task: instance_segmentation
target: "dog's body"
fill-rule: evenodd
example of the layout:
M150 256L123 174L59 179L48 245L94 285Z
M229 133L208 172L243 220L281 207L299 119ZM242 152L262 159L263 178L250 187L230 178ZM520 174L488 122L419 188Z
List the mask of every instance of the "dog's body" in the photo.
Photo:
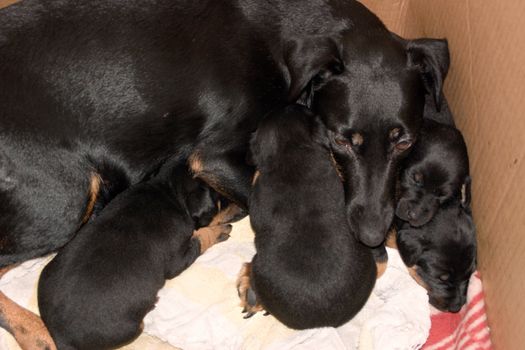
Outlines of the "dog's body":
M430 303L437 308L444 311L458 312L465 303L469 280L476 267L476 240L474 224L470 212L456 202L449 206L438 210L432 220L423 226L415 227L406 222L400 224L396 237L396 241L401 257L407 266L414 267L418 280L422 281L422 285L428 290Z
M402 42L390 34L376 16L355 1L220 1L160 1L156 2L97 0L85 4L64 0L57 1L25 0L0 11L0 150L0 200L4 205L0 219L1 237L0 267L56 250L70 239L90 210L87 198L94 189L114 183L115 193L146 178L173 155L189 160L194 173L246 209L252 171L244 162L249 136L263 115L302 96L319 109L333 133L344 140L351 136L349 129L378 124L377 129L361 130L373 144L385 142L396 144L402 138L414 138L423 106L423 73L431 94L439 90L448 64L446 42L430 40ZM393 216L393 187L390 181L360 181L351 211L356 234L373 235L364 242L375 246L383 238ZM366 164L379 164L378 173L390 176L396 164L397 154L387 157L389 162L365 154L359 157ZM358 94L365 93L371 80L380 82L372 111ZM390 118L387 124L371 122L385 115ZM391 133L400 123L403 128L393 138ZM92 175L100 178L99 186L92 186ZM352 158L351 154L339 152L341 157Z
M209 223L217 212L217 195L210 188L199 181L191 178L185 163L163 170L153 179L137 185L121 194L97 217L74 237L43 270L39 283L39 305L40 313L59 349L104 349L113 348L130 341L140 334L142 319L155 305L158 290L163 286L165 279L173 278L186 268L209 246L229 233L231 226L225 225L201 229L192 236L194 229Z
M263 307L287 326L298 329L328 326L339 326L354 316L365 303L373 287L376 275L375 265L370 250L359 243L351 232L345 217L343 184L331 159L328 139L324 128L312 113L298 106L289 106L282 112L274 113L262 122L252 142L252 155L260 175L256 178L250 199L251 223L255 233L256 254L252 261L251 284L259 302Z

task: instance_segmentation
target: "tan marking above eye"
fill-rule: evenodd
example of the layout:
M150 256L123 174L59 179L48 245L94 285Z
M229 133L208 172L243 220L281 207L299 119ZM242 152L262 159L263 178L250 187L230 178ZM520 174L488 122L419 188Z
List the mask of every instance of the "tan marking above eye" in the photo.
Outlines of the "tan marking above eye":
M414 173L413 177L415 181L419 183L423 182L423 175L421 173L417 172L415 173Z
M351 137L351 142L353 146L360 146L363 144L364 140L362 134L358 133L353 133Z
M390 140L394 141L398 139L400 137L401 133L401 128L395 128L390 131L389 136Z

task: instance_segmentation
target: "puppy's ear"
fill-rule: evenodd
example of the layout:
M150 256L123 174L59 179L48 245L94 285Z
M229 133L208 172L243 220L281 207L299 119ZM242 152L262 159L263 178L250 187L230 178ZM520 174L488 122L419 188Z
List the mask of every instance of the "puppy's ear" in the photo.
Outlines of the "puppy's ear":
M422 242L417 232L409 229L399 230L396 235L396 242L398 249L403 261L407 267L411 267L415 265L423 252L423 247Z
M277 136L272 128L266 127L266 125L260 125L259 129L256 130L252 135L250 141L249 157L250 165L254 166L258 168L264 164L268 164L271 163L271 159L277 152Z
M189 193L186 199L186 204L189 214L193 219L197 227L202 227L208 225L212 218L218 211L217 203L219 199L218 194L208 186L204 184L201 184L191 191Z
M445 78L448 72L450 61L448 43L446 39L417 39L406 41L406 48L410 64L418 68L421 74L424 85L428 93L432 94L436 108L439 112L442 100L442 89Z
M288 102L294 102L300 98L302 103L308 106L308 102L313 88L310 83L315 76L322 80L333 74L340 74L344 70L344 66L342 58L342 46L338 38L326 36L314 36L305 38L296 38L287 42L284 55L285 62L288 68L290 76L290 86L288 96Z
M471 177L467 175L464 182L461 187L460 197L461 206L466 209L470 209L471 199Z

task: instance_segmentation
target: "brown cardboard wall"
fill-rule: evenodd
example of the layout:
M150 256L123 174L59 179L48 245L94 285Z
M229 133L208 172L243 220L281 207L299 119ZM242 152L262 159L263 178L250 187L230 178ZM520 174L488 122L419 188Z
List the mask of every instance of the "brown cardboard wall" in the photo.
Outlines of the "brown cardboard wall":
M362 0L365 4L382 18L390 29L406 37L446 37L449 41L452 58L452 65L444 88L460 128L466 137L469 148L473 182L474 214L478 229L479 249L479 261L487 297L489 320L493 333L493 340L497 349L521 349L525 343L525 236L525 27L525 0L488 1L476 0ZM1 8L17 0L0 0Z
M460 128L465 135L469 149L473 184L473 203L475 220L478 228L479 262L487 298L487 308L494 344L497 349L523 349L525 342L525 129L525 2L521 0L491 1L445 0L363 0L363 2L379 15L391 29L406 37L446 37L449 41L452 59L452 64L446 84L445 91Z

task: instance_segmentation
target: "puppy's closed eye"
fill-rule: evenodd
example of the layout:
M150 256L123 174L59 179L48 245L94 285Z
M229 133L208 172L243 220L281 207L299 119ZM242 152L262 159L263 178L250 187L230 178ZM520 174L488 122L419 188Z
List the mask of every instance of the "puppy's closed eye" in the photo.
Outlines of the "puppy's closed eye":
M443 273L445 274L441 274L439 277L440 280L443 281L448 281L450 277L450 274L448 273Z

